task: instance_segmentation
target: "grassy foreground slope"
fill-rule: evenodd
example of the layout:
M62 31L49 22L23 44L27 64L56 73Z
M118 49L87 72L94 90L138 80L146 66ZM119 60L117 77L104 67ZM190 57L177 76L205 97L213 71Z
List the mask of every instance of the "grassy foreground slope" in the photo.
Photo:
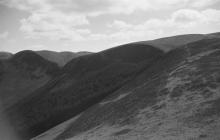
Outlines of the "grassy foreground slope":
M200 41L188 44L182 47L169 52L134 79L97 104L91 107L87 110L68 122L60 128L56 128L43 134L36 138L36 140L41 140L45 137L49 140L62 140L66 139L75 140L95 140L99 139L108 140L122 139L123 140L143 140L147 139L152 140L158 139L169 140L182 140L193 139L218 140L220 136L220 122L219 118L220 112L219 104L220 96L220 50L220 39L205 39ZM60 130L59 135L52 138L47 136L55 129Z

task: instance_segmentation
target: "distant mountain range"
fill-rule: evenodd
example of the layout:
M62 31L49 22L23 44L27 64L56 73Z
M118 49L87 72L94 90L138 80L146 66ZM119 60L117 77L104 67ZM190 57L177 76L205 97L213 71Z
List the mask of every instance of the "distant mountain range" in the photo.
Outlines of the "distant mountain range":
M0 52L0 59L6 59L10 58L13 54L8 52Z
M77 57L89 54L91 54L91 52L76 52L78 53L70 52L59 52L51 51L44 50L40 51L35 51L36 53L45 59L49 60L49 61L57 63L58 65L62 67L63 66L72 59ZM0 59L7 59L13 56L13 54L8 52L0 52Z
M220 42L219 33L202 35L198 34L183 35L165 38L149 41L136 42L119 46L103 51L96 53L87 53L89 52L78 53L64 52L60 53L48 51L24 51L13 54L5 53L0 53L0 73L0 97L2 104L1 110L6 115L13 127L15 132L19 134L22 139L27 139L40 135L33 140L62 140L70 138L82 140L87 139L139 139L176 139L183 139L182 134L188 138L214 138L220 128L216 126L216 130L215 134L209 136L209 129L215 128L214 123L220 123L215 117L220 111L218 107L218 101L220 97L218 91L220 87L219 82L219 48ZM212 123L206 125L206 119L212 120ZM60 125L44 133L47 130L59 124ZM178 127L179 123L185 127ZM198 114L204 114L203 118Z
M45 51L37 51L35 52L44 58L48 60L56 63L60 66L63 66L68 62L74 58L85 55L90 54L92 53L90 52L79 52L75 53L71 52L58 52L43 50Z

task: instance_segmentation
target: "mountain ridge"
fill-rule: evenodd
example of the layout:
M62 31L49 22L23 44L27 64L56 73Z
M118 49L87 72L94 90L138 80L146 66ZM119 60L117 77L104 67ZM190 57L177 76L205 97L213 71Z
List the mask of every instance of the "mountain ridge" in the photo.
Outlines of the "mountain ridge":
M62 67L68 62L72 59L73 59L77 57L89 54L91 54L91 52L81 51L83 52L74 52L66 51L60 52L45 50L41 50L37 51L32 51L33 52L34 52L39 55L45 59L50 61L53 62L57 63L60 67ZM8 52L0 52L0 60L3 59L8 59L12 57L14 57L12 56L18 53L15 53L15 54ZM24 50L22 51L19 52L27 51L31 51L32 50Z

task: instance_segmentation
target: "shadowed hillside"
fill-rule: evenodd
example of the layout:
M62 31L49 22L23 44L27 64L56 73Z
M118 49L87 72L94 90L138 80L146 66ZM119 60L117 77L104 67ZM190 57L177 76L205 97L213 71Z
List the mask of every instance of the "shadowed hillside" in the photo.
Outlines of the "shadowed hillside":
M79 57L74 59L64 66L60 74L50 81L44 86L34 92L22 102L9 109L9 113L14 121L15 125L19 125L20 129L18 130L20 133L28 131L28 133L32 136L40 133L74 116L100 101L107 96L135 77L138 73L147 68L157 59L163 54L163 52L149 45L132 45L128 44L101 52Z
M57 64L56 64L45 59L39 55L32 51L22 51L17 53L9 60L9 61L13 63L16 67L27 70L32 71L36 71L38 69L42 70L48 74L55 75L59 72L58 71Z
M42 86L49 81L50 78L56 75L59 71L59 69L57 65L44 59L43 58L32 51L23 51L16 54L9 59L5 60L0 60L0 90L1 92L0 97L3 107L1 108L6 108L12 105L35 90L36 89Z

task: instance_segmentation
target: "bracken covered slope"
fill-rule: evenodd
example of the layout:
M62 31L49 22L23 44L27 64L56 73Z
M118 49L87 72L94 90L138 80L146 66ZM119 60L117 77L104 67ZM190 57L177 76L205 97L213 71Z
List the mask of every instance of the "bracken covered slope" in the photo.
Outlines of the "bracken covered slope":
M166 54L147 69L140 74L134 79L97 104L68 121L52 129L33 139L38 140L111 140L197 140L218 140L220 137L220 76L220 39L205 39L200 41L188 44L172 51Z

